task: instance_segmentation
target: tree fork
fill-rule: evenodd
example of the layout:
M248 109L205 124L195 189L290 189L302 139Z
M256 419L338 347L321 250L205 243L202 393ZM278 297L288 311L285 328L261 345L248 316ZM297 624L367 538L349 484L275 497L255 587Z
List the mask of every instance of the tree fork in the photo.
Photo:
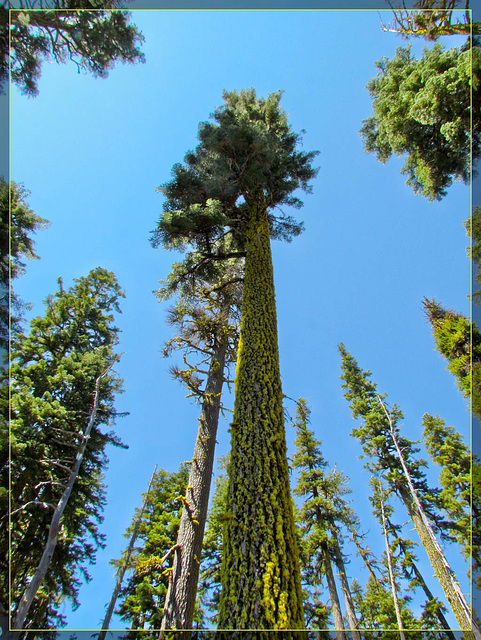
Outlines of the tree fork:
M256 201L246 197L250 207L246 228L247 240L241 326L236 375L234 413L231 429L231 457L229 468L228 516L224 533L224 549L221 575L222 589L219 611L219 629L304 629L299 559L295 536L292 500L290 495L277 338L277 323L272 262L266 204L261 191ZM284 637L297 637L294 631ZM256 639L262 636L262 632L255 632Z

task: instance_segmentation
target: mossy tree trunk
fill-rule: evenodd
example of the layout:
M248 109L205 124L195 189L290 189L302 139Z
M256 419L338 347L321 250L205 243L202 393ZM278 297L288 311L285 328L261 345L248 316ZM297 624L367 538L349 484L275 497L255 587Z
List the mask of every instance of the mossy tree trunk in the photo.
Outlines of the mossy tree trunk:
M246 229L247 240L241 326L236 375L234 415L231 431L231 458L229 468L229 487L221 578L222 584L218 629L304 629L299 560L294 528L293 507L290 495L278 351L275 297L267 212L263 196L261 194L250 206ZM263 633L256 632L252 637L261 638ZM294 634L282 634L285 640Z
M213 351L203 399L198 431L180 523L172 570L165 602L164 614L162 620L161 629L192 629L204 532L207 516L219 417L228 339L227 331L223 337L219 338Z

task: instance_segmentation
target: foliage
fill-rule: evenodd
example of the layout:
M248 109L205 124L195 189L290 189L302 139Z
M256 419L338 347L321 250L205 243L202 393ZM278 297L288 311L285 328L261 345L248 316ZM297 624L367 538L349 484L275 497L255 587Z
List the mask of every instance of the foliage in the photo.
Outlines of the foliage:
M10 26L8 8L0 8L0 26L2 35L0 39L1 64L0 69L0 90L4 91L9 75L9 42L8 38L10 33L10 65L11 79L19 88L22 93L30 97L37 96L42 62L52 60L58 63L70 61L75 63L79 72L83 70L91 73L96 77L106 77L117 61L132 63L144 61L144 55L137 46L143 42L143 37L135 26L129 24L130 14L126 12L115 10L110 11L101 9L115 9L119 3L111 0L57 0L52 4L56 10L37 11L21 10L12 10Z
M62 494L91 413L96 378L118 359L113 350L117 342L117 330L113 323L113 310L118 311L118 300L123 294L113 273L97 267L66 291L60 279L57 294L47 297L45 314L32 320L29 334L16 336L12 345L11 376L11 414L10 465L7 433L1 433L0 466L3 487L8 486L9 470L11 486L11 595L14 614L20 596L37 567L45 545L52 511ZM112 431L103 432L102 425L111 425L117 415L114 406L115 395L121 391L121 381L112 370L104 377L100 390L100 404L77 480L62 517L60 534L50 567L31 610L25 627L48 628L64 619L58 608L64 598L70 598L76 607L80 573L89 580L87 565L95 561L96 548L103 546L104 537L99 531L105 499L103 473L108 462L105 451L106 445L124 446ZM8 520L4 516L0 522L2 546L1 561L4 565L8 555ZM3 565L1 588L2 604L8 612L8 570ZM1 494L2 512L7 512L7 496ZM1 407L7 410L6 401Z
M133 629L160 629L163 613L163 605L167 591L168 581L172 563L172 555L162 563L161 561L176 543L181 511L189 474L188 466L184 463L180 466L178 471L170 473L162 469L155 474L150 493L150 497L145 509L139 528L136 545L132 553L129 567L131 574L126 584L120 592L120 604L117 611L122 618L130 623ZM137 509L131 524L123 535L130 538L139 514ZM123 558L111 562L117 567L123 562Z
M477 460L472 458L470 451L460 434L451 426L447 426L442 418L425 414L423 418L423 435L426 448L434 463L441 468L439 477L442 488L440 496L443 502L444 508L451 519L451 526L455 535L463 550L466 557L472 556L473 570L478 573L481 566L481 543L479 525L481 514L480 494L476 485L471 489L471 477L478 478L480 465ZM474 521L471 527L471 513Z
M9 310L9 281L14 279L25 273L25 266L24 258L30 260L39 258L35 251L32 235L49 225L48 221L36 215L29 206L27 201L29 193L22 184L10 183L0 177L0 289L1 293L0 302L0 347L8 348ZM11 288L10 293L10 325L12 333L20 331L20 322L25 305Z
M480 270L481 264L481 206L473 207L471 218L467 219L464 224L468 235L471 239L471 246L468 250L468 254L472 262L472 292L472 299L475 304L479 304L481 300L481 291L474 285L481 285L481 274Z
M477 159L481 152L480 126L481 122L481 48L474 46L471 51L453 48L446 50L437 42L432 49L425 48L420 60L415 59L409 46L398 48L395 57L391 60L384 58L376 63L379 73L367 85L373 104L373 115L364 121L360 132L366 151L375 154L380 162L384 163L394 154L408 157L401 172L407 176L407 184L412 187L416 194L420 194L432 201L443 197L454 180L468 182L470 177L471 143L473 161ZM471 88L473 93L471 110Z
M465 398L472 398L472 410L475 415L481 416L481 333L476 324L472 324L466 316L444 308L434 300L423 299L423 303L426 315L431 325L437 350L448 362L448 369L456 379L458 386Z

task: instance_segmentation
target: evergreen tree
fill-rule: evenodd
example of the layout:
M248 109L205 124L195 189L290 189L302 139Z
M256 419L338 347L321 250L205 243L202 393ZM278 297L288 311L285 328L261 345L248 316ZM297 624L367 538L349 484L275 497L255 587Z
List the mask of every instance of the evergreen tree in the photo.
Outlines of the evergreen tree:
M373 104L373 115L364 121L360 132L366 151L375 154L380 162L384 163L394 154L408 157L401 172L407 176L407 183L416 193L424 196L430 200L441 199L454 179L469 183L472 141L472 160L477 160L481 152L480 124L481 120L481 47L475 46L472 51L453 48L446 50L437 42L431 50L425 48L421 60L416 60L412 54L410 47L398 48L392 61L384 58L376 63L379 73L367 85Z
M440 476L440 482L442 489L440 496L443 501L443 505L451 521L451 526L454 534L463 549L465 557L472 557L474 571L480 581L479 572L481 564L480 552L481 546L479 527L479 522L481 515L481 509L480 486L473 484L471 488L471 472L474 482L479 478L479 462L473 460L470 452L461 435L451 426L446 426L445 421L438 417L424 414L423 419L424 430L423 435L426 448L434 463L441 467ZM471 527L471 513L473 521Z
M341 344L339 348L342 358L342 376L346 399L350 401L352 414L355 419L361 417L364 422L351 433L360 440L364 453L373 460L365 465L373 473L380 472L406 507L441 585L462 630L471 629L471 613L463 594L434 534L435 529L446 539L446 523L439 514L439 510L442 505L438 492L428 487L422 468L426 464L423 460L415 460L414 455L419 449L415 448L412 442L400 435L398 423L402 420L403 414L395 404L388 413L384 402L387 395L377 395L376 384L370 381L370 372L361 370L356 361ZM475 627L473 636L481 637L479 630ZM469 632L465 631L465 637L473 637Z
M104 536L98 530L105 500L102 474L108 462L105 452L106 445L124 446L112 431L103 432L102 425L111 425L116 415L114 404L115 395L121 391L121 382L112 369L118 358L114 352L118 331L113 323L113 311L119 311L118 300L123 294L113 273L98 268L66 290L59 279L59 292L47 298L45 314L31 321L29 335L16 337L12 344L11 373L11 431L10 452L7 442L2 440L0 463L3 486L7 486L10 472L11 531L10 535L12 624L18 628L49 628L63 620L58 608L64 598L70 598L76 606L80 572L89 580L87 565L94 562L96 548L103 545ZM0 519L2 576L1 599L4 610L8 612L8 518ZM43 570L44 576L32 602L30 593ZM6 496L2 493L3 511L7 512Z
M456 378L458 386L464 397L472 399L472 410L475 415L481 416L481 333L476 325L471 323L466 316L444 308L434 300L423 299L423 303L427 317L432 327L436 348L448 362L448 369Z
M29 193L22 184L10 183L0 177L0 322L0 348L8 349L9 321L9 280L14 280L25 273L25 266L24 258L30 260L39 258L35 251L32 235L49 225L48 221L37 216L30 207L27 201ZM20 322L25 305L10 287L10 328L12 333L20 331Z
M195 151L187 154L184 165L174 165L172 181L161 188L166 200L163 215L152 237L153 245L181 249L190 244L196 250L189 255L196 260L184 262L183 278L208 272L221 259L245 256L244 286L236 383L230 468L229 511L224 547L219 625L223 628L294 629L303 627L300 576L289 485L278 355L276 318L270 237L289 238L300 232L300 225L288 217L277 218L270 212L280 204L300 205L300 201L291 194L298 188L309 191L308 182L317 172L310 166L315 154L296 151L300 136L293 133L279 104L281 92L271 94L266 100L257 98L254 90L224 93L224 105L213 112L214 123L202 123L199 129L200 143Z
M341 640L345 639L343 618L332 565L337 565L344 595L349 626L353 640L360 640L359 632L350 589L345 570L340 530L341 526L352 524L352 511L344 500L342 496L350 492L345 476L335 469L328 473L324 472L327 464L321 453L321 443L308 428L310 417L310 411L304 399L300 398L297 403L296 415L293 423L297 436L295 442L296 452L293 458L293 467L300 472L299 479L294 490L295 495L304 497L303 505L300 511L300 521L304 535L304 543L309 559L309 565L316 567L323 567L323 574L327 580L337 637ZM314 570L309 573L313 585L319 584L320 575Z
M56 10L46 11L18 9L16 3L8 1L0 11L0 91L4 91L9 77L9 52L11 79L19 88L22 93L32 97L38 95L38 84L43 60L53 60L58 63L73 61L79 70L89 71L96 77L106 77L117 61L132 63L144 61L144 55L137 46L145 40L135 26L129 24L130 14L124 11L113 10L123 3L113 0L57 0L41 2L38 8Z
M163 613L163 608L172 566L180 519L189 473L188 465L185 463L180 466L178 471L170 473L162 469L155 474L150 492L150 496L139 525L136 545L131 553L128 568L131 573L119 596L120 603L117 612L122 618L130 623L132 630L160 629ZM126 538L130 538L139 516L137 509L131 524L124 534ZM124 557L112 562L116 567L121 566L125 561Z

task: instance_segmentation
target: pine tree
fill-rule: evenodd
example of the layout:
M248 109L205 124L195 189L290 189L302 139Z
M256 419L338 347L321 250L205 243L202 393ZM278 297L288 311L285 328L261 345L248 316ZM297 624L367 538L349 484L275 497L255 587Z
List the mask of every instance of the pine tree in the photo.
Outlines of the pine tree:
M385 403L386 395L377 395L376 384L370 381L370 372L361 370L356 361L341 344L339 350L342 356L342 376L346 399L350 401L352 414L355 419L361 417L364 423L352 430L352 434L360 440L365 454L371 459L365 466L374 473L381 472L386 481L405 505L455 616L466 637L473 637L467 630L471 628L471 613L463 594L434 534L436 529L445 539L450 537L442 530L447 525L438 512L442 504L439 497L439 492L429 488L422 470L426 463L422 460L415 460L414 455L419 449L415 448L412 442L400 435L398 423L402 420L403 414L397 406L393 405L388 413ZM475 626L474 637L481 636L479 631Z
M195 151L185 155L185 165L174 166L172 181L161 188L167 200L162 217L152 237L153 245L181 249L190 244L195 249L184 263L183 278L208 272L222 259L245 257L244 286L233 421L231 429L232 449L229 471L229 509L224 546L219 624L222 628L293 629L303 627L300 576L289 485L278 355L276 317L270 237L290 238L300 232L301 226L289 217L276 218L271 212L280 204L300 205L299 199L291 195L298 187L309 191L308 182L317 172L310 166L315 154L296 151L300 136L293 133L279 104L281 93L271 94L266 100L258 99L253 90L224 93L224 105L213 112L214 123L202 123L199 129L200 143Z
M137 46L145 40L135 26L129 24L130 14L124 11L114 10L122 3L115 0L47 0L45 4L50 11L19 9L17 4L9 1L0 10L0 91L4 92L9 78L9 53L11 79L19 88L22 93L30 97L38 96L38 81L41 74L41 65L44 60L53 60L58 63L74 62L79 70L88 71L96 77L106 77L117 61L131 63L144 62L144 55Z
M352 525L352 512L342 496L350 492L345 476L335 469L328 473L324 472L327 464L321 453L321 443L308 428L310 417L310 411L304 399L300 398L297 403L296 415L292 425L296 428L295 453L292 463L294 468L300 471L299 479L294 490L295 495L304 497L303 505L300 511L300 520L304 535L304 543L311 566L322 566L327 581L336 631L338 640L345 640L343 617L332 566L337 566L345 599L347 616L353 640L360 640L352 598L345 570L340 531L341 525ZM311 575L314 585L319 583L320 576L314 571Z
M45 228L49 225L48 221L36 215L27 203L29 193L22 184L10 183L0 177L0 320L0 348L8 349L9 321L9 282L17 278L25 273L25 266L24 258L29 260L40 258L35 251L35 244L31 236L39 230ZM21 327L20 323L25 305L10 287L10 328L12 333L19 332Z
M436 348L448 362L448 369L456 379L458 386L464 397L472 399L472 412L481 417L481 333L476 324L472 324L466 316L444 308L434 300L423 299L423 303L427 317L432 327Z
M446 50L437 42L432 49L425 48L420 60L415 59L409 46L398 48L392 61L384 58L375 64L380 73L368 82L367 88L373 101L373 115L364 121L360 132L367 152L375 154L381 163L385 163L393 155L408 156L401 172L407 177L407 185L413 188L414 192L422 195L432 201L444 197L455 179L468 183L470 178L471 144L473 162L479 158L481 151L480 123L481 115L481 48L477 46L463 49L450 48Z
M173 554L176 543L180 519L189 472L188 465L184 463L180 466L178 471L170 473L161 469L155 474L150 491L150 497L142 516L138 529L137 542L130 556L128 567L130 574L119 596L120 603L117 612L122 618L130 623L133 630L146 629L160 629L163 613L163 607L168 586L169 576L172 570ZM138 509L124 535L129 540L140 514ZM111 562L114 566L119 567L126 561L124 557Z
M76 606L80 572L88 579L87 565L95 560L96 548L103 545L104 536L98 530L105 500L102 474L108 462L105 452L106 445L124 446L112 431L103 432L102 425L111 425L117 414L114 408L115 395L121 391L121 382L112 369L118 358L114 351L118 331L113 324L113 311L118 311L118 300L123 294L113 273L98 268L66 290L59 279L59 292L47 298L45 315L31 321L29 335L16 337L12 346L11 373L11 407L10 480L11 532L10 536L12 616L13 628L50 628L56 621L63 623L58 607L64 598L71 598ZM4 486L8 486L9 448L3 445L0 454L0 467ZM2 563L8 559L8 520L4 517L0 522L2 546ZM4 609L8 611L8 570L2 571L1 598ZM44 576L32 602L32 588L43 571Z

